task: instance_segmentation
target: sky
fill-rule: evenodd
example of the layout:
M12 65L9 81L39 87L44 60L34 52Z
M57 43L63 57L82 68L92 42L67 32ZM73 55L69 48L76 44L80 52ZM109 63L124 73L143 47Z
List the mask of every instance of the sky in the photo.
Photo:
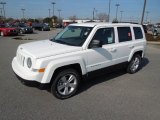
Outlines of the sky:
M25 12L25 18L41 18L48 17L49 15L49 10L47 9L51 9L51 14L53 14L53 5L50 3L55 2L55 7L55 15L59 16L58 15L58 9L61 9L61 16L63 19L67 19L71 16L75 15L79 18L84 18L82 19L88 18L92 18L93 9L95 8L97 10L97 14L100 13L107 13L108 15L109 4L109 0L0 0L2 2L6 2L7 4L5 5L6 13L6 17L18 18L18 19L23 17L21 9L23 8L26 9ZM120 4L120 5L118 9L118 19L120 19L121 15L120 11L124 11L122 15L122 20L125 21L131 21L140 22L141 17L143 8L144 0L111 0L111 10L110 17L111 15L111 20L115 18L116 16L116 8L115 4ZM147 0L146 10L145 15L144 21L146 21L146 18L148 18L147 20L153 23L155 23L160 22L160 0ZM147 17L147 11L149 12Z

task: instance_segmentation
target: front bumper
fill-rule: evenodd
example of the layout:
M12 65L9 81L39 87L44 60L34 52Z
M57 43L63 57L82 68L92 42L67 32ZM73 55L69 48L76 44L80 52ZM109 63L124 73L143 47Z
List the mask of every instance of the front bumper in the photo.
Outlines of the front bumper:
M29 33L33 33L33 30L24 30L25 35L26 34Z
M41 88L47 88L45 87L49 85L49 83L41 83L42 77L43 77L43 73L35 72L32 71L27 69L20 65L19 64L17 61L16 57L15 57L12 62L12 68L17 77L20 81L26 85L33 86L37 86Z
M36 81L29 81L24 79L19 76L14 72L14 73L19 80L25 85L31 87L37 87L41 89L45 89L49 88L50 84L48 83L40 83Z
M3 34L6 36L17 36L18 34L18 32L7 32Z
M15 57L12 62L12 68L16 75L17 75L23 79L27 80L28 81L35 81L41 83L41 80L43 76L43 73L35 72L23 67L23 66L19 64L16 58L17 57Z

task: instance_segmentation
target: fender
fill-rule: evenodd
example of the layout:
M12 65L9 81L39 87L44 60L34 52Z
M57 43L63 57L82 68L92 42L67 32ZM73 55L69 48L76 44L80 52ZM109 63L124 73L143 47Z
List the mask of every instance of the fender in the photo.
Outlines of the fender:
M144 46L137 46L139 47L135 47L134 50L133 48L129 56L128 61L129 62L132 58L135 53L139 51L142 51L142 59L144 55Z
M82 73L82 75L86 74L87 73L85 62L82 58L78 56L78 58L76 55L75 57L71 57L58 60L52 61L48 64L45 70L45 72L42 79L41 83L50 83L51 79L53 75L53 74L57 68L73 64L78 64L76 63L80 64L81 69Z

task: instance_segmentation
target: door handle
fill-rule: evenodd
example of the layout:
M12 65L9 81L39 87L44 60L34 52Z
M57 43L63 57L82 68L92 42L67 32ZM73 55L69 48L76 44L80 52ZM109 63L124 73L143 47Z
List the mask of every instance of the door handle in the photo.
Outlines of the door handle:
M111 52L116 52L116 48L112 48L108 50Z
M131 49L135 48L134 47L133 45L128 47Z

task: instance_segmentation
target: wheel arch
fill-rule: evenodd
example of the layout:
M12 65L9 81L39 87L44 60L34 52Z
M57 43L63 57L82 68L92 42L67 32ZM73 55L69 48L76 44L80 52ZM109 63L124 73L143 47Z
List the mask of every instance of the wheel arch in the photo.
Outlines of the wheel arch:
M42 79L41 83L50 83L52 78L60 71L66 69L71 68L77 70L80 74L81 76L87 73L87 72L84 61L81 59L79 57L79 60L77 56L76 58L69 59L71 58L60 60L50 62L46 68L45 72Z
M51 83L53 82L56 75L58 75L58 73L64 70L69 69L73 69L77 71L82 78L82 71L81 67L79 63L74 63L76 64L73 64L62 66L56 69L53 74L51 78L50 84Z
M131 53L129 57L128 62L132 60L131 59L133 58L133 56L138 54L139 55L143 58L144 56L144 51L142 50L138 50L131 52Z

